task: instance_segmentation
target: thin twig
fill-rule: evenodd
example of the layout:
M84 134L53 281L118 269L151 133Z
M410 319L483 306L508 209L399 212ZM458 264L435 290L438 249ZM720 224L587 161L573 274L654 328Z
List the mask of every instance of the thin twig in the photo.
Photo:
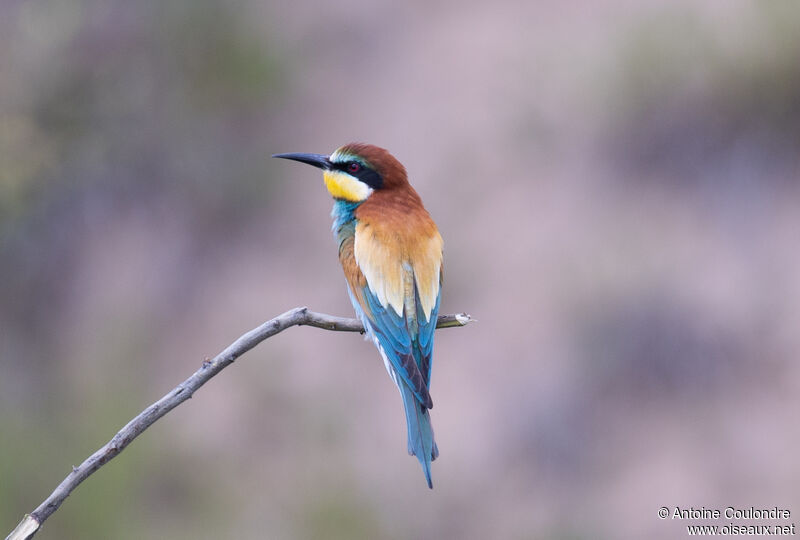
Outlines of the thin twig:
M305 325L333 331L364 332L362 324L359 320L339 317L309 311L306 307L298 307L274 318L241 336L212 360L203 361L202 367L159 400L148 407L117 432L110 441L72 470L46 500L30 514L26 515L5 540L30 540L39 529L44 521L57 510L69 494L88 477L125 449L133 440L164 415L188 399L203 385L242 355L266 339L292 326ZM464 326L473 320L468 314L460 314L439 316L436 328Z

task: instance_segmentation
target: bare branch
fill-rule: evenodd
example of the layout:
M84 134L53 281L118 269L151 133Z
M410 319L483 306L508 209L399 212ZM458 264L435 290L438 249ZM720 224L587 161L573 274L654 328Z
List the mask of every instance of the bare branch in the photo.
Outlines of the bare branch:
M333 331L365 332L360 320L338 317L309 311L306 307L299 307L286 312L268 321L241 336L212 360L206 360L198 370L159 400L148 407L115 434L110 441L72 470L46 500L30 514L26 515L5 540L27 540L33 537L45 520L57 510L65 499L79 484L125 449L133 440L164 415L188 399L203 385L242 355L266 339L292 326L306 325ZM468 315L463 313L454 315L443 315L438 318L437 328L464 326L474 320Z

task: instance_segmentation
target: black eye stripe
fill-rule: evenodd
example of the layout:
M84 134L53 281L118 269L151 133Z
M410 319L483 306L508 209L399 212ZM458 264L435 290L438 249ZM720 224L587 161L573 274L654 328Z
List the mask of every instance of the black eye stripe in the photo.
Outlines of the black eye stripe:
M366 165L357 161L351 160L341 162L332 163L332 168L349 174L357 178L362 182L374 189L380 189L383 184L383 180L380 174ZM350 166L354 163L359 164L359 170L355 171L350 170Z

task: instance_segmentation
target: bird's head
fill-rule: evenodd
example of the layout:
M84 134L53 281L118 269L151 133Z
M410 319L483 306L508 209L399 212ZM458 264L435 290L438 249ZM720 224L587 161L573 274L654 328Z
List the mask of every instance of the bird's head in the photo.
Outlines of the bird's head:
M407 176L403 165L386 150L376 146L360 143L350 143L339 148L329 155L305 153L295 153L275 154L273 157L299 161L322 169L326 186L331 195L336 199L352 202L364 202L374 191L390 189L407 184Z

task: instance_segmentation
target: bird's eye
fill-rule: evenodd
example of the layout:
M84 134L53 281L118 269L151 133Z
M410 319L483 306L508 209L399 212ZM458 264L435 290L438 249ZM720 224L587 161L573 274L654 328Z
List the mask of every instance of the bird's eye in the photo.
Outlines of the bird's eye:
M352 173L356 173L360 171L361 170L361 166L358 162L352 161L348 163L347 168L348 172Z

